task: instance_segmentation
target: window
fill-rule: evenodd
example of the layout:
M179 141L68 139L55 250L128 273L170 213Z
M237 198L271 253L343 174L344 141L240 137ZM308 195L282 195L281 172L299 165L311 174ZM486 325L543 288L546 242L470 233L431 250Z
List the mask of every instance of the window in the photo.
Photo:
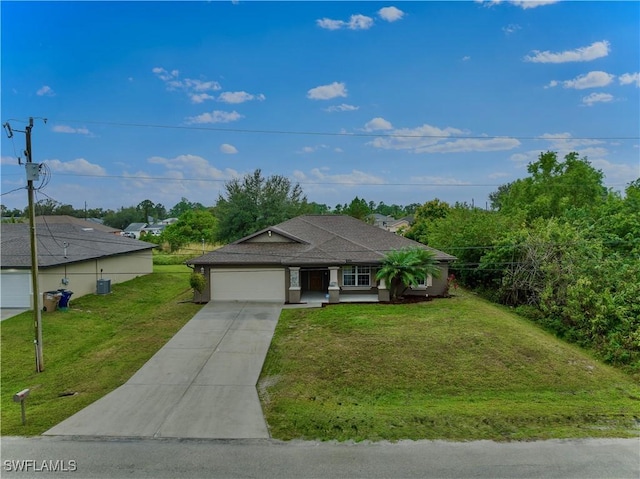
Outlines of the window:
M418 280L417 285L412 288L414 289L424 289L428 287L432 286L432 277L433 276L429 275L424 279Z
M370 286L371 282L371 268L368 266L344 266L342 272L343 286Z

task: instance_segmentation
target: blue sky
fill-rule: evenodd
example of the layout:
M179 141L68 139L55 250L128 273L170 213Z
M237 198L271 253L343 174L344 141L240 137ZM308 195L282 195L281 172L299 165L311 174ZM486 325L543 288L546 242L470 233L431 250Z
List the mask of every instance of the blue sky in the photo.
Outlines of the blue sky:
M526 165L544 151L578 151L606 174L605 183L618 191L640 175L640 4L636 2L176 2L1 2L1 117L19 131L30 116L48 118L47 124L37 118L33 130L33 162L45 163L52 176L36 197L73 205L116 209L149 199L170 208L183 197L213 206L226 180L261 168L265 176L278 174L300 183L309 200L334 206L359 196L369 201L402 204L423 203L434 198L485 205L488 195L500 185L527 175ZM10 208L26 206L25 171L17 162L24 147L24 135L17 132L12 140L2 133L2 203Z

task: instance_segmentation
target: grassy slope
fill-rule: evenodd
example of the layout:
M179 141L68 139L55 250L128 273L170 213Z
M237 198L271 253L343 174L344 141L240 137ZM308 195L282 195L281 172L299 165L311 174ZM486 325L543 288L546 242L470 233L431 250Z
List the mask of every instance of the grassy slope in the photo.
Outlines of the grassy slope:
M112 294L103 296L89 295L71 301L69 312L43 313L43 346L45 371L36 374L33 340L33 312L28 312L1 322L1 377L2 435L27 435L40 434L122 384L130 377L202 307L188 302L193 297L188 282L190 270L184 266L156 266L154 274L112 286ZM31 388L31 395L27 400L27 425L22 427L19 404L12 403L12 395L25 388ZM79 393L72 396L59 396L71 392Z
M261 376L261 397L272 435L283 440L292 438L354 440L403 439L526 439L575 437L638 436L635 418L640 417L640 389L630 377L593 359L580 350L560 341L503 308L499 308L468 293L460 292L456 298L409 305L337 305L322 309L284 310Z

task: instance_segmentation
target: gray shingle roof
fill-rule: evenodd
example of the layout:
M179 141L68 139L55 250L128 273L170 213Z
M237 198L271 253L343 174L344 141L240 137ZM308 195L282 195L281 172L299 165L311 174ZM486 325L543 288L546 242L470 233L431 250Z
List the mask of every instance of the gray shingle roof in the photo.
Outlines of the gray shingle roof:
M74 222L68 223L37 223L36 227L38 262L39 267L50 267L104 257L130 253L154 248L154 244L136 240L115 234L88 228ZM1 268L31 268L31 254L28 224L16 224L2 223L0 227L1 253ZM67 244L65 258L65 242Z
M92 220L86 220L66 215L44 215L35 217L37 226L41 224L45 227L48 225L59 223L66 224L74 224L84 228L92 228L98 231L113 233L121 231L120 229L113 228Z
M194 259L190 260L187 264L202 265L248 265L252 264L275 265L306 265L315 264L322 265L352 263L379 263L388 251L409 247L420 247L434 252L436 260L445 261L453 261L455 257L348 216L338 215L303 215L284 222ZM270 242L260 243L246 241L270 230L275 233L282 232L286 233L288 238L295 238L300 241L276 243Z

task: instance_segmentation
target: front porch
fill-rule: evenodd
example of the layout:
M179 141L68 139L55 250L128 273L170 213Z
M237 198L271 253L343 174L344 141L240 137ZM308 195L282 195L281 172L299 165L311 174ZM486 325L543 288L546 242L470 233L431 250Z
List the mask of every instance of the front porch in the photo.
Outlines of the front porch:
M317 267L301 267L293 266L289 267L288 304L294 304L353 303L370 303L384 301L388 301L388 292L383 279L376 285L374 277L374 267L368 266L344 266L342 276L339 276L340 266Z
M341 292L339 296L339 303L375 303L379 302L378 293L364 294L351 294L347 292ZM312 304L317 303L315 304L329 303L329 298L327 293L316 291L306 291L301 294L300 303Z

